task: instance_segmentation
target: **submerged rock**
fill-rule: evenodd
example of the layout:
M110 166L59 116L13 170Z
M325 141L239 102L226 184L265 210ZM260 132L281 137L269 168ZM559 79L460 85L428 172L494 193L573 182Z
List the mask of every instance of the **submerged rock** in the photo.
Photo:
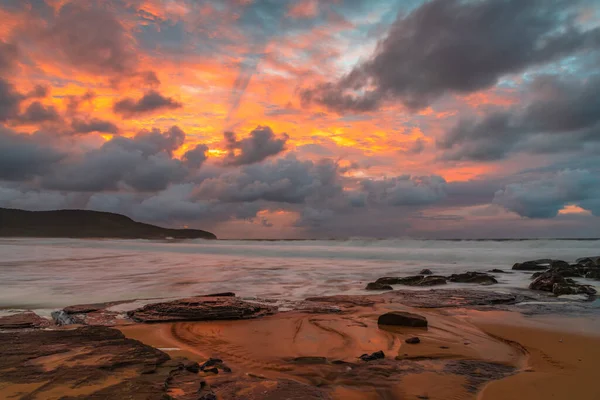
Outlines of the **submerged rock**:
M375 291L384 290L393 290L393 287L387 284L380 283L376 282L370 282L372 283L368 283L365 289L366 290L371 290Z
M553 286L552 291L555 295L559 296L564 295L575 295L584 294L590 296L596 295L596 290L592 286L588 285L584 285L563 283L555 283Z
M595 295L596 291L594 288L588 285L581 285L572 280L561 275L559 271L555 270L551 270L541 274L530 284L529 288L533 290L537 290L551 292L556 295L563 295L580 294Z
M371 354L364 354L359 357L362 360L366 362L385 358L385 356L384 352L380 350Z
M39 316L32 312L25 312L16 314L0 317L0 330L30 329L37 329L46 327L50 324L48 320Z
M498 273L509 274L512 272L505 271L501 269L491 269L493 270L489 270L488 272L493 273Z
M128 312L127 315L136 322L143 322L147 323L160 322L189 321L230 320L253 318L259 317L275 313L278 308L275 307L246 302L234 297L206 297L201 296L160 303L149 304L139 309Z
M419 272L419 275L433 275L433 272L429 269L424 269Z
M428 327L428 322L426 318L420 315L407 312L397 311L393 311L381 315L378 319L378 324L381 325L402 326L411 327Z
M483 285L489 285L494 284L499 282L492 276L486 273L474 272L468 272L460 274L453 274L447 279L452 282L465 283L475 283Z
M521 263L515 263L512 268L513 270L528 271L542 271L550 268L550 264L552 260L547 259L538 260L528 261Z

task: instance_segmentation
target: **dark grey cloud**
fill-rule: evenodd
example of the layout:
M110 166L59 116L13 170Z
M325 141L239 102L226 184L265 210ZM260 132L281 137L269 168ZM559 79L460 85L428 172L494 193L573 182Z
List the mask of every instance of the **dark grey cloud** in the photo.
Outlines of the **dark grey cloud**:
M436 203L445 198L447 194L446 191L447 183L442 177L434 175L430 176L416 176L405 175L401 176L379 180L367 179L361 182L362 189L367 195L367 204L376 205L405 206L422 206Z
M79 119L77 118L72 120L71 126L75 133L83 134L95 132L110 133L115 134L119 133L119 128L113 123L109 121L94 118L87 120Z
M511 152L524 151L531 153L541 153L580 150L587 142L600 140L600 99L596 94L600 89L600 75L587 78L548 76L538 76L526 89L526 99L515 107L502 110L493 110L478 119L463 118L441 138L437 142L437 146L444 151L442 158L450 160L464 160L487 161L502 159L508 156Z
M200 144L194 147L186 152L183 156L183 162L188 166L192 168L199 168L206 160L208 158L207 153L209 148L206 145Z
M38 124L46 122L55 122L60 120L61 118L57 110L52 105L48 106L44 105L39 101L35 101L28 105L24 112L16 117L15 122L21 124Z
M384 101L397 99L410 109L423 108L447 92L467 93L494 86L502 76L523 71L529 67L553 61L589 49L597 49L600 45L600 28L585 29L577 25L578 13L583 12L579 1L557 0L481 0L477 1L455 0L432 0L423 4L407 15L400 14L370 59L358 65L337 82L327 83L302 93L303 101L317 101L337 111L366 111L376 109Z
M0 39L0 73L4 73L9 71L13 68L16 63L17 59L19 53L18 48L15 44L6 42Z
M96 192L130 187L138 191L156 191L165 189L169 184L183 180L189 172L182 162L172 157L172 152L181 146L185 138L185 133L179 128L175 126L162 133L157 129L150 131L142 131L132 138L128 138L117 136L105 143L99 148L87 152L78 156L72 156L69 160L62 163L43 177L42 184L45 188L68 191Z
M48 86L44 85L37 84L31 91L27 93L26 97L31 98L43 98L47 97L50 92L50 88Z
M0 122L3 122L9 119L15 118L18 114L20 104L23 99L23 96L19 94L11 83L1 78L0 79Z
M524 217L533 218L549 218L556 217L559 211L567 205L572 204L588 210L595 216L600 216L600 176L597 171L592 172L588 170L564 170L536 180L519 183L513 183L508 185L503 189L496 192L493 202Z
M65 154L58 150L46 145L42 144L36 142L36 137L28 134L18 134L10 130L0 127L0 179L17 181L30 179L36 175L44 173L50 168L64 158Z
M342 189L337 171L337 164L329 160L324 160L317 162L298 160L293 154L286 157L247 166L227 172L216 177L206 179L197 187L196 198L205 200L209 199L235 203L244 202L264 201L297 204L301 204L310 200L322 202L339 194Z
M160 110L169 110L181 108L182 104L170 97L166 97L154 90L150 90L144 94L141 98L137 100L130 98L126 98L115 103L113 107L114 112L125 117L133 117L142 114L151 113Z
M239 140L236 138L236 134L232 132L225 132L225 147L229 151L224 161L226 165L236 166L250 164L262 161L269 157L280 153L285 150L285 146L289 136L285 133L277 137L269 126L259 126L250 133L249 137Z

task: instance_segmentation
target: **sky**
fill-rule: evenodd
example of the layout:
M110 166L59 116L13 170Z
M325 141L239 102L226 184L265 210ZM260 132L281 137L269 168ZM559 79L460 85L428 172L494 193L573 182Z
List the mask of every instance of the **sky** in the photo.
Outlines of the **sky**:
M0 207L46 210L72 208L114 212L163 226L208 229L222 238L346 238L350 237L487 238L600 237L600 0L153 0L75 1L61 0L0 0Z

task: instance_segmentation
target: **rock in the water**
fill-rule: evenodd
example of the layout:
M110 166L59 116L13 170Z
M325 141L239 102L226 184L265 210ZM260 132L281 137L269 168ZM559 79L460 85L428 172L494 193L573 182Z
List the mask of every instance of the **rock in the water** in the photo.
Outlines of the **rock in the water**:
M553 268L569 268L570 266L570 264L562 260L552 260L550 264L550 267Z
M530 271L542 271L550 268L550 264L553 260L536 260L532 261L527 261L522 263L518 263L514 264L512 268L513 270Z
M200 296L168 302L149 304L139 309L128 312L128 316L135 321L148 323L159 322L190 321L227 320L254 318L263 316L275 313L277 309L274 307L246 302L234 297L206 297Z
M590 279L596 280L600 280L600 268L595 268L587 271L585 278Z
M0 317L0 330L27 329L34 329L43 328L49 326L49 322L47 319L43 318L32 312L24 312L16 314Z
M419 272L419 275L433 275L433 272L429 269L424 269Z
M371 354L364 354L359 357L362 360L367 362L385 358L385 356L384 352L380 350Z
M587 267L596 267L600 266L600 256L596 256L592 257L588 257L580 258L576 260L576 263L581 264Z
M491 269L493 270L489 270L488 272L493 273L498 273L509 274L512 272L505 271L501 269Z
M493 284L498 283L496 279L493 276L486 273L474 272L468 272L460 274L453 274L447 279L452 282L465 283L475 283L483 285L489 285Z
M412 338L407 338L405 341L405 343L410 344L419 344L420 342L420 338L418 337L410 337Z
M393 290L393 287L389 286L391 285L375 282L372 282L368 283L365 289L366 290L371 290L375 291L380 290Z
M407 312L397 311L393 311L381 315L378 319L378 324L381 325L404 326L409 327L428 327L428 322L426 318L420 315Z
M378 279L375 283L392 285L397 284L411 286L430 286L441 285L446 284L446 278L442 276L436 276L432 275L428 276L420 275L415 276L401 277L386 277Z
M589 296L593 296L596 294L596 290L592 286L588 285L571 284L559 283L554 283L552 291L556 296L567 295L575 295L584 294Z

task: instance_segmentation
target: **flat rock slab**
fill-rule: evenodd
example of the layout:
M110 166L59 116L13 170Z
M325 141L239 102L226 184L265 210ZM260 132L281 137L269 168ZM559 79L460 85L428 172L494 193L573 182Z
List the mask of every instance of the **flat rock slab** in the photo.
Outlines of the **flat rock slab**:
M466 307L471 307L495 305L503 304L507 305L519 303L524 299L524 296L514 294L500 293L491 291L460 289L433 289L426 291L400 291L398 290L380 295L383 298L392 303L400 303L410 307L431 308Z
M409 327L427 327L428 323L426 318L420 315L412 313L406 312L397 311L393 311L381 315L378 319L378 324L381 325L402 326Z
M152 400L163 400L177 387L177 398L182 400L197 399L197 392L201 384L201 379L198 375L179 370L178 365L166 353L135 340L127 338L118 330L99 326L92 326L69 330L41 330L19 331L0 333L0 385L3 394L9 398L113 399Z
M50 325L50 321L44 318L43 318L32 312L26 312L22 313L16 314L0 317L0 330L28 329L37 329L47 327Z
M233 320L255 318L275 313L278 308L262 304L247 302L234 297L210 297L201 296L166 302L149 304L139 309L128 312L127 315L136 322L152 323L159 322L196 321L223 320Z

